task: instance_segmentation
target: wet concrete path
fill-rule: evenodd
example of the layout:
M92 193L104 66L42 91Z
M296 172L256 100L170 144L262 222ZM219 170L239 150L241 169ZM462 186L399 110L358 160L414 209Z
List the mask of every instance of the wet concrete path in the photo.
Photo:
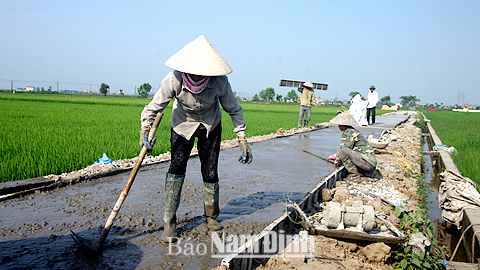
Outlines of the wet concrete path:
M129 172L81 183L68 187L0 202L0 268L9 269L24 268L89 269L207 269L219 265L221 259L212 259L209 254L209 242L205 255L197 256L205 250L186 250L189 246L196 247L208 234L203 224L203 194L199 160L194 156L189 162L180 205L177 215L180 222L178 228L182 241L179 247L184 249L176 256L167 254L180 251L161 244L157 241L163 229L163 198L165 174L169 166L168 162L154 165L141 169L106 241L103 252L96 258L82 252L68 234L70 229L87 239L96 240L129 176ZM221 213L218 219L225 225L226 229L241 234L259 233L268 223L283 215L288 200L298 201L322 179L335 170L334 166L320 159L305 153L303 149L325 157L335 152L340 140L341 132L335 127L323 129L251 144L254 157L253 164L245 165L238 162L239 152L237 148L221 150L219 164ZM367 138L371 133L377 138L384 128L391 128L407 119L409 115L390 115L377 117L377 125L358 128Z

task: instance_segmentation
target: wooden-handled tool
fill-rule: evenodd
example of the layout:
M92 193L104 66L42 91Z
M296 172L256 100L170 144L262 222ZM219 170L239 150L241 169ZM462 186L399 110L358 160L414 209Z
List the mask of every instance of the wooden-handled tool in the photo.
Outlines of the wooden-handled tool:
M127 196L129 191L145 157L147 152L147 148L144 144L136 162L131 172L126 184L119 197L104 227L95 245L93 246L90 241L79 236L70 230L72 238L74 239L77 244L91 252L99 253L101 251L106 238L121 207L124 201ZM148 141L150 142L154 137L159 124L163 116L163 113L158 113L152 126L149 132Z

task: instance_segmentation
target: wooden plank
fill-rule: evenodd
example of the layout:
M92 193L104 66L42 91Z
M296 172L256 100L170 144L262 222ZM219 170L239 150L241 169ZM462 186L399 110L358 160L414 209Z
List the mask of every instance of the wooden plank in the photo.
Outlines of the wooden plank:
M279 232L281 230L286 234L291 234L294 228L294 223L293 219L295 215L293 212L287 212L271 223L261 232L257 234L258 238L255 240L253 239L239 247L239 251L228 255L223 259L221 264L228 267L230 269L251 269L258 266L258 262L252 258L241 258L241 255L248 254L248 248L258 245L260 249L256 254L262 254L262 250L265 236L271 231ZM324 188L330 188L334 187L336 182L340 177L343 170L345 170L343 166L341 166L318 183L316 185L298 204L298 205L302 211L307 211L309 207L311 207L314 202L310 198L316 198L318 202L321 202L321 190ZM300 221L298 220L294 222Z
M423 154L425 155L438 156L440 155L439 151L424 151Z
M479 268L478 264L474 263L468 263L452 261L449 261L449 269L452 270L478 270Z
M473 262L477 261L480 257L480 250L479 252L480 246L480 208L465 208L464 211L464 215L462 223L462 227L461 232L465 234L462 242L464 249L465 247L465 252L469 262ZM475 245L472 251L472 241L475 241ZM468 231L464 231L469 227L470 227Z
M302 81L297 81L281 79L280 82L279 86L294 87L303 87L303 83L306 83ZM317 90L328 90L328 84L318 83L311 83L315 86L313 88Z
M375 235L366 233L347 230L324 230L316 228L310 230L310 234L323 235L329 237L333 237L338 238L364 241L373 242L396 243L403 243L407 241L407 237L393 237Z

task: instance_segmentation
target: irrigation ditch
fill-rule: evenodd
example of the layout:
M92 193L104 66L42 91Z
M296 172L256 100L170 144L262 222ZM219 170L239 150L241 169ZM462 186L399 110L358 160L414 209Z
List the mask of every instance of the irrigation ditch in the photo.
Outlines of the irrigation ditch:
M220 166L221 210L219 220L226 226L221 239L232 239L242 233L253 237L232 251L223 253L213 249L212 237L204 225L199 161L194 152L188 168L180 208L178 212L180 244L174 254L157 240L163 229L163 179L169 164L169 154L149 158L139 174L100 255L92 256L82 251L69 236L69 229L88 239L96 240L135 160L121 160L111 164L91 166L80 171L4 184L0 188L0 207L3 215L0 221L0 268L111 269L327 269L393 269L392 257L404 254L397 247L407 242L406 234L400 235L395 232L405 219L397 215L401 205L404 214L413 213L428 204L439 205L435 193L418 194L419 181L423 181L434 189L439 180L439 173L452 165L444 153L432 151L431 146L440 143L427 120L428 131L423 133L414 124L417 120L415 112L401 112L378 117L377 126L360 128L364 135L378 137L387 129L391 130L392 140L387 148L377 150L378 170L355 183L344 181L344 170L307 153L303 149L324 157L334 153L340 140L341 131L324 123L302 129L280 130L273 134L248 138L255 158L251 166L237 165L236 140L222 142ZM377 235L373 236L350 231L343 234L322 231L319 227L321 212L327 201L350 207L360 202L373 208L377 214L373 228ZM286 250L271 249L272 235L300 236L284 243L287 249L306 235L313 238L308 247L306 256L285 256ZM442 234L447 257L456 246L455 240L461 232L453 232L444 224L445 232L439 232L442 222L439 208L431 208L428 216L436 227L435 234ZM464 250L463 261L470 261L479 249L474 246L473 251ZM198 247L203 243L208 249L203 255L187 247ZM471 246L472 235L460 246ZM465 222L475 223L467 212ZM423 157L422 149L431 155ZM422 162L428 173L422 173ZM427 139L427 144L422 144L423 137Z

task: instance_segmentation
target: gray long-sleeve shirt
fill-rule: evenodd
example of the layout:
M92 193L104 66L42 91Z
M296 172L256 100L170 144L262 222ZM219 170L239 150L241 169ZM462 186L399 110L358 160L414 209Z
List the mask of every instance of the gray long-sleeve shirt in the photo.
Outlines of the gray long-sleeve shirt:
M219 104L231 116L235 131L238 137L245 136L245 131L246 127L243 113L243 109L237 101L226 76L219 76L211 77L205 89L200 94L194 94L183 86L181 72L177 71L171 71L163 80L160 88L150 103L145 106L141 114L141 122L142 126L151 126L157 113L162 112L171 100L175 99L172 110L171 125L174 131L189 140L201 123L207 128L207 134L220 123L222 113Z

